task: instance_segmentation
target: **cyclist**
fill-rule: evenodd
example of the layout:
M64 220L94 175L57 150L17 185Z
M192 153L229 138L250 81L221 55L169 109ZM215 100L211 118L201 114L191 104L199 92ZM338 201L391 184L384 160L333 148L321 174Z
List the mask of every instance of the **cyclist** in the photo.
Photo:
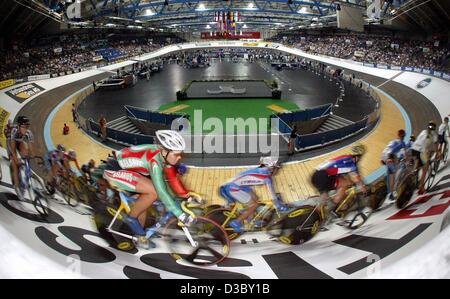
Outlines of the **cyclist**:
M445 117L443 123L439 126L438 133L438 139L439 145L438 152L441 153L442 151L442 147L444 147L444 151L448 149L448 141L447 136L448 138L450 129L449 127L449 118L447 117Z
M21 199L23 199L23 195L19 187L19 178L18 173L20 162L17 153L18 150L21 157L34 157L34 140L32 132L29 130L30 124L30 120L25 116L19 116L17 120L18 126L13 128L11 131L10 143L12 163L13 176L13 180L14 186L17 196Z
M16 127L11 119L9 119L4 129L4 135L6 139L6 146L8 158L9 160L11 157L11 147L10 149L11 134L12 130Z
M276 194L273 184L272 178L280 167L276 158L272 157L262 157L260 160L260 165L256 168L241 172L234 178L226 184L220 187L220 194L229 202L239 202L248 206L246 210L234 220L230 221L229 225L237 232L243 232L243 220L246 219L255 212L259 202L256 194L252 190L250 186L263 185L267 186L271 195L272 200L279 211L286 211L289 209Z
M88 182L92 183L93 181L91 174L92 171L95 167L95 161L92 159L90 159L88 163L84 164L81 166L81 170L83 175L86 179L87 181Z
M47 176L46 185L47 191L52 194L54 193L53 187L57 184L56 179L58 175L63 169L63 162L64 153L66 149L62 144L58 144L55 149L50 151L45 154L44 161L45 166L48 172Z
M411 134L413 135L410 135L410 139L405 145L405 152L407 153L411 151L411 148L416 139L415 135Z
M382 154L381 163L386 166L387 171L388 185L390 191L387 196L387 199L395 200L397 195L394 189L395 179L395 174L397 167L400 155L403 155L402 150L404 151L407 145L404 143L405 131L402 129L397 132L397 139L392 140L383 151Z
M430 121L428 124L428 127L419 134L416 140L411 147L411 152L412 156L415 160L416 170L423 169L422 174L420 180L418 193L422 195L425 191L424 186L425 182L425 178L430 164L430 158L433 150L438 154L438 137L436 133L436 125L434 121Z
M65 172L69 174L74 175L75 173L72 169L71 164L69 163L74 163L79 173L82 174L82 173L81 169L77 160L77 156L76 152L72 149L70 149L66 152L64 152L62 159L62 164L64 167Z
M178 132L170 130L160 130L155 132L159 145L149 144L129 147L116 152L117 162L121 169L117 170L105 170L103 176L112 186L118 189L136 193L139 193L137 201L126 218L125 221L133 232L138 238L138 245L145 247L154 246L149 239L153 234L146 236L146 232L143 228L146 220L147 210L153 203L158 198L162 201L168 211L175 215L181 223L188 226L194 221L193 217L183 212L178 204L167 188L164 176L164 168L169 167L175 167L180 161L186 146L183 138ZM186 197L190 194L184 194Z
M318 190L323 201L327 201L326 209L333 218L338 218L339 216L335 211L336 206L344 199L347 190L354 184L359 185L362 192L366 192L367 188L364 183L358 169L358 164L366 151L366 147L362 144L358 144L351 147L351 154L336 157L323 163L318 166L312 176L311 180L314 187ZM328 193L336 189L336 194L331 201Z

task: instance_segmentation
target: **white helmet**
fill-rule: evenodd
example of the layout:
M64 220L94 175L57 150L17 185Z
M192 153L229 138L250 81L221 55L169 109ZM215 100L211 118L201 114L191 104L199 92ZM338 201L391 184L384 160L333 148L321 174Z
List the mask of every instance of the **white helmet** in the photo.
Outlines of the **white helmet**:
M156 132L156 136L160 144L166 149L172 151L184 151L186 147L186 146L185 142L183 138L178 132L171 130L159 130L157 131Z
M275 167L279 167L278 163L278 159L274 157L268 156L264 157L261 157L260 160L260 165L262 165L266 166L270 168Z

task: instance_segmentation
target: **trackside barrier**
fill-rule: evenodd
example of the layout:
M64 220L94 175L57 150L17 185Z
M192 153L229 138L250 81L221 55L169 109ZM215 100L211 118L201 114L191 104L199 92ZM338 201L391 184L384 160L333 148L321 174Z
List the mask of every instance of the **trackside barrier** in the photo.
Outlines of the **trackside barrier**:
M125 109L128 116L134 118L147 121L147 122L167 125L170 126L174 120L186 116L183 114L174 114L176 113L167 114L155 111L151 111L136 107L125 105Z
M285 113L280 113L276 114L282 121L286 123L290 123L302 121L306 121L325 116L330 114L331 112L332 104L327 104L316 107L306 109L304 110Z
M304 135L299 135L296 139L296 149L306 150L314 148L319 147L343 140L356 134L360 132L366 128L368 123L367 124L368 117L366 117L362 120L347 126L337 129L324 132Z
M154 143L154 137L140 134L135 134L117 130L109 128L107 128L107 138L113 141L127 145L151 144ZM90 118L89 125L92 133L100 135L101 131L99 124L94 121Z

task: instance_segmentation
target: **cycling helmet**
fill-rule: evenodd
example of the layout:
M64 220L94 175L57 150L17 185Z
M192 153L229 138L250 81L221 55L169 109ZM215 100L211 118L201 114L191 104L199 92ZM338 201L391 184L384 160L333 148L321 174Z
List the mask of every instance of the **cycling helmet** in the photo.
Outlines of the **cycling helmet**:
M366 146L362 144L359 144L352 146L351 151L353 155L357 156L361 156L365 154L366 150Z
M430 121L428 124L428 129L433 130L437 129L436 128L436 123L434 121Z
M88 163L89 167L93 168L94 166L95 168L95 161L92 159L90 159Z
M185 142L183 138L178 132L171 130L160 130L156 131L156 136L161 146L170 151L184 151L186 147L186 146Z
M58 144L57 146L57 150L61 152L64 152L66 150L64 146L62 144Z
M280 167L278 163L278 159L274 157L268 156L264 157L261 157L260 160L260 165L262 165L266 166L270 168L276 167Z
M18 122L19 126L24 125L30 125L30 121L28 117L24 116L19 116L17 120L17 124Z
M75 151L71 149L69 149L68 154L68 156L72 159L76 159L77 156Z

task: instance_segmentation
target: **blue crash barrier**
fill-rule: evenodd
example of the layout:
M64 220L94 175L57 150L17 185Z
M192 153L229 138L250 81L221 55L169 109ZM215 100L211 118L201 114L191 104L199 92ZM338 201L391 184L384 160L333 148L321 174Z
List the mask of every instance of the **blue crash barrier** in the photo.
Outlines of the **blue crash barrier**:
M344 139L358 132L366 127L368 118L367 117L362 120L341 128L334 130L324 132L320 133L316 133L303 135L299 135L296 139L296 147L299 149L313 148L314 147L321 146L324 144L330 143Z

